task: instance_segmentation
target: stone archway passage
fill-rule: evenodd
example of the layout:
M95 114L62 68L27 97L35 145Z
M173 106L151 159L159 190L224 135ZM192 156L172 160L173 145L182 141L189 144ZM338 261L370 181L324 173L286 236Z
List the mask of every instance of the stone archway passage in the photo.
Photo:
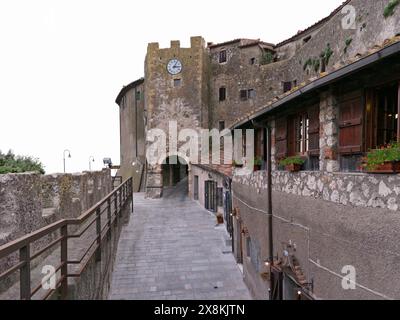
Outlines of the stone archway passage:
M162 165L163 187L168 187L177 185L179 182L188 177L188 165L184 159L180 157L176 156L170 156L164 161Z
M226 244L225 237L226 230L224 226L216 227L216 217L187 197L172 196L154 200L145 199L143 194L134 194L134 207L133 216L130 220L129 225L123 227L119 243L109 299L118 300L190 300L194 299L205 300L243 300L252 299L243 281L243 277L231 252L231 246ZM175 187L169 189L180 188L187 181L183 181Z

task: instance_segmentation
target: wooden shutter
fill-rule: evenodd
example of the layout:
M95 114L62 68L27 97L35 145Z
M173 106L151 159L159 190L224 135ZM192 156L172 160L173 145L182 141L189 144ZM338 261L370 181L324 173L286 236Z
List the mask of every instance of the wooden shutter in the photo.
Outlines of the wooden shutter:
M363 138L363 112L364 114L363 101L361 91L344 96L339 102L339 153L344 154L353 154L362 152Z
M264 148L263 143L264 143L263 139L264 129L256 129L255 136L255 144L254 148L255 152L255 157L259 157L263 158L264 157L263 150Z
M283 272L273 267L271 269L271 300L283 300Z
M297 126L298 118L297 116L291 116L287 118L287 155L290 156L295 156L296 154L296 146L297 134L296 130Z
M287 119L285 116L284 118L280 118L276 120L276 131L275 136L276 144L275 142L276 150L276 158L279 159L285 158L287 155Z
M320 128L319 109L319 105L314 105L308 109L309 129L308 127L309 143L309 148L308 152L310 156L319 156L320 150Z

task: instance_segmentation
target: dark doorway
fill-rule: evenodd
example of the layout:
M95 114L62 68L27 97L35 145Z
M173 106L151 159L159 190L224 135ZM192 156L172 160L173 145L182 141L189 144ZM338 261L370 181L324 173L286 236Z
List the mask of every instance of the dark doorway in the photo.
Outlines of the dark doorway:
M194 176L194 181L193 196L194 200L199 200L199 176Z
M205 181L205 208L210 211L215 212L217 212L217 182L211 181Z
M176 156L172 156L167 158L162 165L163 185L164 187L173 186L177 185L179 182L188 177L188 166L186 162L183 158Z

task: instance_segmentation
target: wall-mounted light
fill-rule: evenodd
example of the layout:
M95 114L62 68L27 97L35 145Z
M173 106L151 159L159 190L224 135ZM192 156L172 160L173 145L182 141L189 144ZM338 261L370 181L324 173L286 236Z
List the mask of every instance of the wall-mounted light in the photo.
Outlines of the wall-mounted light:
M283 256L288 257L289 256L289 252L286 250L283 251Z

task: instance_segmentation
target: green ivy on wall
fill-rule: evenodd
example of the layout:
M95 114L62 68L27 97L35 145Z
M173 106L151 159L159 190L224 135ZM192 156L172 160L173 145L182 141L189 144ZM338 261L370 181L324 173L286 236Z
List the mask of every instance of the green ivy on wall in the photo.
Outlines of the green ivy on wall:
M387 18L393 15L396 8L400 3L400 0L390 0L388 4L384 9L384 10L383 14L385 18Z

